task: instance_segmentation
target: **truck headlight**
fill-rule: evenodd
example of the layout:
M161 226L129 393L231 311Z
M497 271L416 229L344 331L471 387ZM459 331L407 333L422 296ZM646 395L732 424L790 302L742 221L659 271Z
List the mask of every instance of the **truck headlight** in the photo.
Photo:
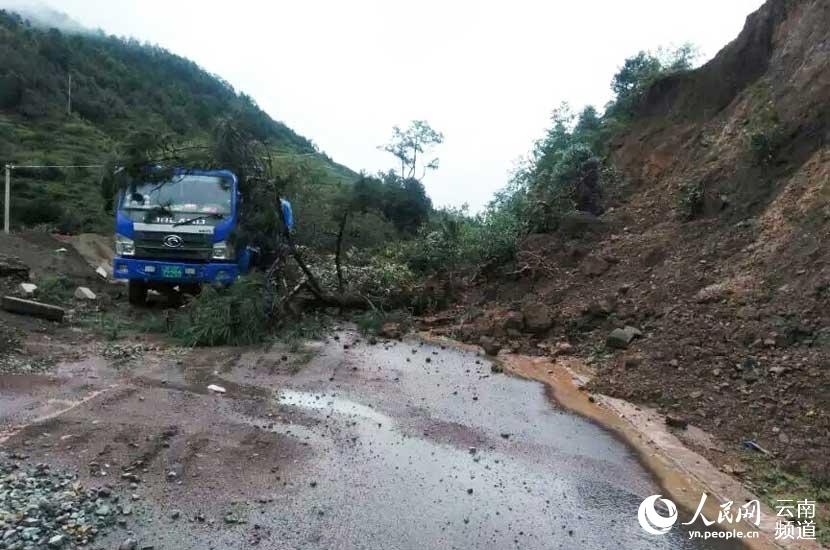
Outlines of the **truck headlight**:
M233 253L233 247L226 241L221 241L213 245L212 259L221 260L228 260L232 259Z
M117 233L115 241L115 250L117 255L122 256L133 256L135 253L135 245L133 240L118 234Z

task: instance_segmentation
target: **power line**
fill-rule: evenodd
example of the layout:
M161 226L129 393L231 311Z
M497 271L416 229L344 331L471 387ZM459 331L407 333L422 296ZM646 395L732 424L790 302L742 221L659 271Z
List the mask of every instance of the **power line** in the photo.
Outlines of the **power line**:
M19 165L9 164L6 166L10 169L24 168L28 169L41 168L100 168L105 166L103 165Z

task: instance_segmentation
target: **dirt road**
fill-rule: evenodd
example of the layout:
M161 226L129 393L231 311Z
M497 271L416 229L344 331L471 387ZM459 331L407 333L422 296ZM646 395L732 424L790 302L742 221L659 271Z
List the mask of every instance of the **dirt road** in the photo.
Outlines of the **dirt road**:
M541 384L492 372L490 363L475 353L448 349L416 341L367 344L350 332L340 332L336 338L298 350L171 350L138 344L99 348L87 359L62 364L51 376L0 375L0 427L25 426L5 433L4 450L56 468L79 473L84 484L97 487L109 484L133 503L121 526L98 538L93 548L117 548L126 537L134 537L143 549L272 548L460 549L477 548L703 548L688 542L680 529L660 538L643 533L635 517L644 497L662 492L626 446L598 426L556 407ZM224 387L225 395L208 391L210 383Z

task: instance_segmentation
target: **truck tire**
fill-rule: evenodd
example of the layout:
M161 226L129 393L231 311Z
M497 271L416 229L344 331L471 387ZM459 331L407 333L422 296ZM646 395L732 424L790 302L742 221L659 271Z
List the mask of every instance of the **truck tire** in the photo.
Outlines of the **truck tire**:
M128 283L129 304L136 306L142 306L146 305L147 295L147 291L148 291L146 283L140 281L130 280Z

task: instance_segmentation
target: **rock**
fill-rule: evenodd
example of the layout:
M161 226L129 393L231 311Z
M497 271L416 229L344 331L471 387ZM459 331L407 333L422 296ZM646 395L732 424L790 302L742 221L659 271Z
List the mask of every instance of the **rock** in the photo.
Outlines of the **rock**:
M104 266L100 266L96 268L96 274L97 274L104 279L108 279L108 274L107 270Z
M524 328L527 332L535 334L541 334L550 329L553 324L553 318L550 309L546 305L539 303L527 303L522 308L522 313Z
M587 256L582 262L580 268L583 274L590 277L597 277L602 275L610 269L610 264L603 259L597 256Z
M685 430L688 425L688 421L682 418L674 416L669 415L665 417L665 422L667 426L674 428Z
M617 349L626 349L634 338L642 337L642 333L638 328L627 326L622 329L618 328L612 331L607 338L606 343L606 347Z
M702 288L695 296L695 300L699 303L709 303L722 300L727 297L730 292L730 290L725 283L718 283Z
M34 294L38 287L31 283L22 283L18 286L25 296L29 297Z
M213 392L221 394L225 394L226 393L226 389L224 387L213 384L212 384L207 387L207 389Z
M403 332L399 323L389 322L385 322L382 326L378 334L382 337L390 339L400 339Z
M177 510L173 510L170 514L170 518L174 520L178 519L181 515L181 511L176 509Z
M0 278L4 278L6 277L27 280L29 277L29 268L16 257L0 254Z
M502 347L496 340L490 337L486 336L481 336L479 340L479 344L484 350L487 355L497 356Z
M517 311L508 311L495 320L505 331L516 330L521 330L524 325L524 319L523 314Z
M105 517L110 515L111 513L111 509L109 505L104 504L100 506L95 510L95 514L98 516Z
M590 234L594 234L604 232L607 226L605 222L596 216L587 212L577 211L564 213L560 218L558 231L566 236L573 237L581 237Z
M93 291L86 287L78 287L75 291L74 296L76 299L83 300L95 300L97 297Z
M63 535L58 535L51 537L48 541L48 546L51 548L61 548L66 541L66 537Z
M0 307L9 312L38 317L58 322L62 321L65 314L65 310L59 307L30 300L8 296L3 296L0 302Z
M134 539L128 538L119 545L118 550L137 550L138 546L138 542Z
M569 343L565 342L561 342L556 345L554 355L570 355L574 353L574 347Z

